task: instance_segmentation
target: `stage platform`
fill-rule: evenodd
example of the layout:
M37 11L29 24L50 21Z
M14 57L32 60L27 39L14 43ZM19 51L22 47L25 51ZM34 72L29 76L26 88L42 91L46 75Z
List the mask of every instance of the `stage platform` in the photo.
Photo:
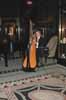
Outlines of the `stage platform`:
M5 67L3 58L0 62L0 82L1 84L5 82L7 83L8 82L20 80L26 78L35 76L45 74L50 74L55 73L58 74L56 73L66 75L66 67L63 66L56 63L49 63L45 64L42 66L38 67L38 69L34 72L27 72L29 71L25 72L23 71L22 68L22 59L21 58L17 59L12 59L8 60L8 67Z

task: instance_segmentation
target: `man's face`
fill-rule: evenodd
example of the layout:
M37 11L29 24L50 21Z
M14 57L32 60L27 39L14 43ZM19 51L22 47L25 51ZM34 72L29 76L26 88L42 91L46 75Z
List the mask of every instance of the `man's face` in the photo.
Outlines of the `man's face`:
M41 35L40 31L37 31L36 33L36 37L40 37Z

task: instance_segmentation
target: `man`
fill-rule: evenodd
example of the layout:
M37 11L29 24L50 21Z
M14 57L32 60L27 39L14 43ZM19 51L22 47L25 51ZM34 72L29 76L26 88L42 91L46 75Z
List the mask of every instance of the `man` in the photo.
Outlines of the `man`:
M8 56L7 58L8 52L8 40L6 35L3 35L3 49L2 47L4 55L5 66L8 67Z
M43 38L40 30L38 30L35 32L36 40L36 49L37 53L36 51L37 60L37 64L39 67L39 63L42 62L42 59L39 58L42 58L43 54L42 50L43 52L44 42L44 38Z
M13 57L14 59L14 45L15 37L14 30L13 26L10 26L9 28L8 39L9 43L8 41L9 45L8 43L9 47L9 51L10 57Z

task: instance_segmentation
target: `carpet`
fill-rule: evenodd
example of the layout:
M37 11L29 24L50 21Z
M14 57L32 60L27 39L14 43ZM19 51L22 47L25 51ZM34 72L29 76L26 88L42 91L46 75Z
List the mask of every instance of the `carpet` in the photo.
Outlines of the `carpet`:
M31 77L16 81L9 83L10 82L6 83L5 83L1 85L0 86L0 90L3 91L6 96L8 100L66 100L66 77L65 77L62 75L59 76L55 75L51 75L47 74L49 75L42 75Z

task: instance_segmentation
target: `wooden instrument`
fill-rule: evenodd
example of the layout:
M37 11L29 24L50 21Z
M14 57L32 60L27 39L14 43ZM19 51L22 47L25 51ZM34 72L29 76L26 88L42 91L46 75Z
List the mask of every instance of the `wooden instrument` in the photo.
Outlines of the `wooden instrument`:
M26 56L24 60L22 68L23 66L23 69L35 69L37 64L36 57L36 39L34 38L33 37L32 42L27 55Z

